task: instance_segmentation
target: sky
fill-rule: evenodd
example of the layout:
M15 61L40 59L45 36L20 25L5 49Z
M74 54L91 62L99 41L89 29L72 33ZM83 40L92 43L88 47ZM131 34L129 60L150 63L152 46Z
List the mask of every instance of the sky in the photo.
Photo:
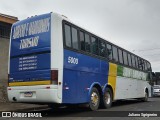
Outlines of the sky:
M6 14L18 17L19 20L25 19L31 16L38 15L51 12L55 12L66 16L73 22L102 37L109 41L138 55L151 62L153 72L160 72L160 0L16 0L12 1L4 0L0 0L0 13Z

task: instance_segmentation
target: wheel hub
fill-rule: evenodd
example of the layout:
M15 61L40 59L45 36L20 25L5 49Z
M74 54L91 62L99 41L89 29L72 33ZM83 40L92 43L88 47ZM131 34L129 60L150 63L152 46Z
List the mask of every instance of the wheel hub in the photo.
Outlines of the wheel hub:
M111 100L111 96L110 96L109 92L106 92L104 95L105 100L106 104L110 104Z
M93 92L91 95L91 101L94 106L96 106L98 103L99 98L98 97L97 93Z

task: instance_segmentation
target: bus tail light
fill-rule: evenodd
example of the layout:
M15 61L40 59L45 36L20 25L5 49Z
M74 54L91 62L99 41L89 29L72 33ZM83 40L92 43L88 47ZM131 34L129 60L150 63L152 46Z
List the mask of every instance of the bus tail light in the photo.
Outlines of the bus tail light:
M52 82L54 85L58 85L58 70L51 70L51 78Z

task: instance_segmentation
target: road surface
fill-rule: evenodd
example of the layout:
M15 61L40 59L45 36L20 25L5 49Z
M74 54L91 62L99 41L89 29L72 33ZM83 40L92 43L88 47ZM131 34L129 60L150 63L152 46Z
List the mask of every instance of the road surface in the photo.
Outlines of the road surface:
M115 120L120 120L120 116L122 120L138 120L142 119L147 120L159 120L160 118L160 117L147 117L148 114L148 116L156 116L156 115L160 116L160 97L157 97L153 98L149 98L149 101L147 102L143 102L136 100L118 101L113 103L112 107L108 109L100 109L97 111L96 112L90 111L85 107L84 106L78 107L74 106L66 107L62 107L58 109L52 109L48 107L36 109L26 109L18 111L18 113L37 113L41 114L42 118L0 118L0 119L4 120L19 119L29 120L32 119L37 120L41 119L52 120L64 120L68 119L72 120L76 119L77 120ZM146 117L135 117L139 115L142 116L146 116ZM129 113L132 117L128 117ZM102 116L104 117L99 117Z

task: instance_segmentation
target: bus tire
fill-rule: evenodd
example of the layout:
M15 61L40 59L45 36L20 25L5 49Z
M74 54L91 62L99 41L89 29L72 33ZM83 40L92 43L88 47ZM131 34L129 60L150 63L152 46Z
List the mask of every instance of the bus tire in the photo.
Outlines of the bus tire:
M48 104L48 108L49 107L52 109L58 109L60 106L60 104L56 104L52 103L54 104Z
M148 100L148 93L149 92L145 91L145 96L142 100L143 102L147 102Z
M112 105L112 104L113 98L112 100L113 96L111 89L107 88L106 88L104 92L102 104L102 107L106 109L111 107Z
M91 91L90 98L89 106L90 110L94 111L98 109L99 108L100 100L100 95L97 88L93 87Z

